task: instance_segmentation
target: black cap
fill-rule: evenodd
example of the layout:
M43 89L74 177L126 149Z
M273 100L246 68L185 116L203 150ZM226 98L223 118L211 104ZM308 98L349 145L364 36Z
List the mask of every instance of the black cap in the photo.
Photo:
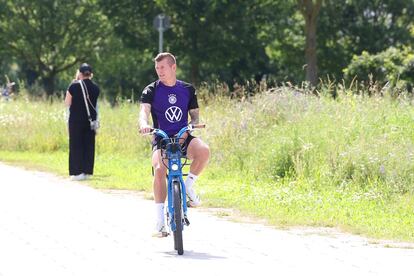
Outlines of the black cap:
M85 63L84 63L80 66L79 70L81 73L85 73L87 72L92 73L92 68L89 64Z

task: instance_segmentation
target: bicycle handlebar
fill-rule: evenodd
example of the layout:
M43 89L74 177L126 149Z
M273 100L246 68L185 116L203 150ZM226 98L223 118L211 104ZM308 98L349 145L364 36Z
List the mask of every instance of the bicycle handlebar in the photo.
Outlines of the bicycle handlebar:
M177 138L181 138L185 132L190 132L197 128L205 128L206 126L206 124L189 124L189 125L182 128L177 134ZM149 135L154 134L163 138L170 138L163 130L155 128L150 128L150 132L143 134L144 135ZM141 129L139 132L141 133Z

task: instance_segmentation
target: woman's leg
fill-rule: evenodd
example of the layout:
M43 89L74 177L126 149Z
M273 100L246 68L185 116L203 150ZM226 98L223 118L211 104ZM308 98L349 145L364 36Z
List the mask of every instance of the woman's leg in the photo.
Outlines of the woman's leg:
M78 175L84 172L82 167L83 161L83 149L82 144L83 146L82 132L81 125L74 123L69 123L69 175Z
M91 130L87 127L84 131L84 137L83 142L84 154L83 167L83 171L84 173L89 175L93 175L94 169L95 146L95 132Z

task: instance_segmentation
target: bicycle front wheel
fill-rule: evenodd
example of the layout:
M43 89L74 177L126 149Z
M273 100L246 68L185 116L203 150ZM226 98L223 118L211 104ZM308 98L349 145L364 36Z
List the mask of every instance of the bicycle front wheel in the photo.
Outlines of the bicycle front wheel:
M182 209L181 188L180 181L176 180L174 181L173 182L173 194L174 204L173 202L174 210L174 222L176 226L176 228L174 232L173 231L174 239L174 247L177 251L180 256L184 253L183 246L183 241L182 232L183 228L182 215Z

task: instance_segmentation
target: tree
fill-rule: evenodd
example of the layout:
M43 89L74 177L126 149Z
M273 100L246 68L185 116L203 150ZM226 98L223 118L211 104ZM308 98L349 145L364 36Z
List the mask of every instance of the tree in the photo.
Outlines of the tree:
M305 48L306 70L306 79L311 85L315 86L318 81L317 56L317 20L322 3L322 0L297 0L300 10L305 20L305 31L306 43Z
M137 99L145 86L156 78L153 59L157 53L158 45L158 35L153 26L153 18L162 11L153 0L141 0L138 5L136 0L99 0L98 3L107 17L114 31L109 38L109 46L101 54L96 63L100 73L99 77L107 96L111 103L115 103L119 97Z
M355 55L347 68L344 69L346 80L350 81L357 76L359 81L363 81L367 83L371 82L378 83L381 87L388 81L392 87L398 84L398 82L407 82L412 84L414 80L414 50L410 47L404 47L401 49L391 47L386 50L372 55L365 51L360 55Z
M159 2L162 9L170 13L172 25L171 31L166 33L166 39L169 43L169 47L184 62L184 68L187 73L187 77L194 83L218 78L229 83L248 79L254 77L259 79L270 71L269 64L269 58L266 54L265 47L271 41L269 36L263 34L264 26L278 16L271 12L274 7L278 5L280 1L239 0L235 1L215 0L208 1L192 0L183 1L163 0Z
M109 28L106 19L95 5L96 1L90 0L69 1L59 0L15 0L4 3L1 12L0 31L6 51L17 58L22 71L35 72L35 79L40 81L48 95L52 95L55 91L55 84L57 75L82 62L86 62L94 59L93 54L104 46L104 40L108 33Z
M264 27L275 17L274 8L280 1L262 0L238 0L234 1L218 0L191 0L181 1L173 0L141 1L139 6L132 0L101 0L105 12L112 23L118 36L124 41L125 45L142 51L146 49L155 56L158 50L158 36L152 25L154 17L160 13L164 13L171 18L171 28L164 33L164 49L173 52L177 57L180 77L187 79L196 84L202 81L217 80L231 82L244 80L254 77L259 79L270 71L269 59L264 49L271 40L270 36L264 33Z
M100 55L95 64L96 72L96 80L101 86L107 100L114 104L121 98L125 99L138 100L139 95L146 85L156 78L154 67L153 56L148 50L139 50L135 48L130 48L125 46L125 42L119 38L112 35L109 38L108 46L100 52Z
M262 32L271 38L270 42L266 45L266 53L269 57L271 72L279 81L286 82L300 82L304 80L303 70L304 58L303 52L305 47L304 32L304 19L298 8L296 0L283 2L283 5L275 6L271 11L278 16L263 26Z
M410 32L414 26L412 18L414 17L414 1L410 0L349 0L345 1L329 0L325 0L318 18L318 51L319 55L318 68L321 75L330 75L338 79L343 78L343 69L349 65L354 55L361 55L364 50L373 55L382 52L391 47L399 47L414 44L414 34Z

